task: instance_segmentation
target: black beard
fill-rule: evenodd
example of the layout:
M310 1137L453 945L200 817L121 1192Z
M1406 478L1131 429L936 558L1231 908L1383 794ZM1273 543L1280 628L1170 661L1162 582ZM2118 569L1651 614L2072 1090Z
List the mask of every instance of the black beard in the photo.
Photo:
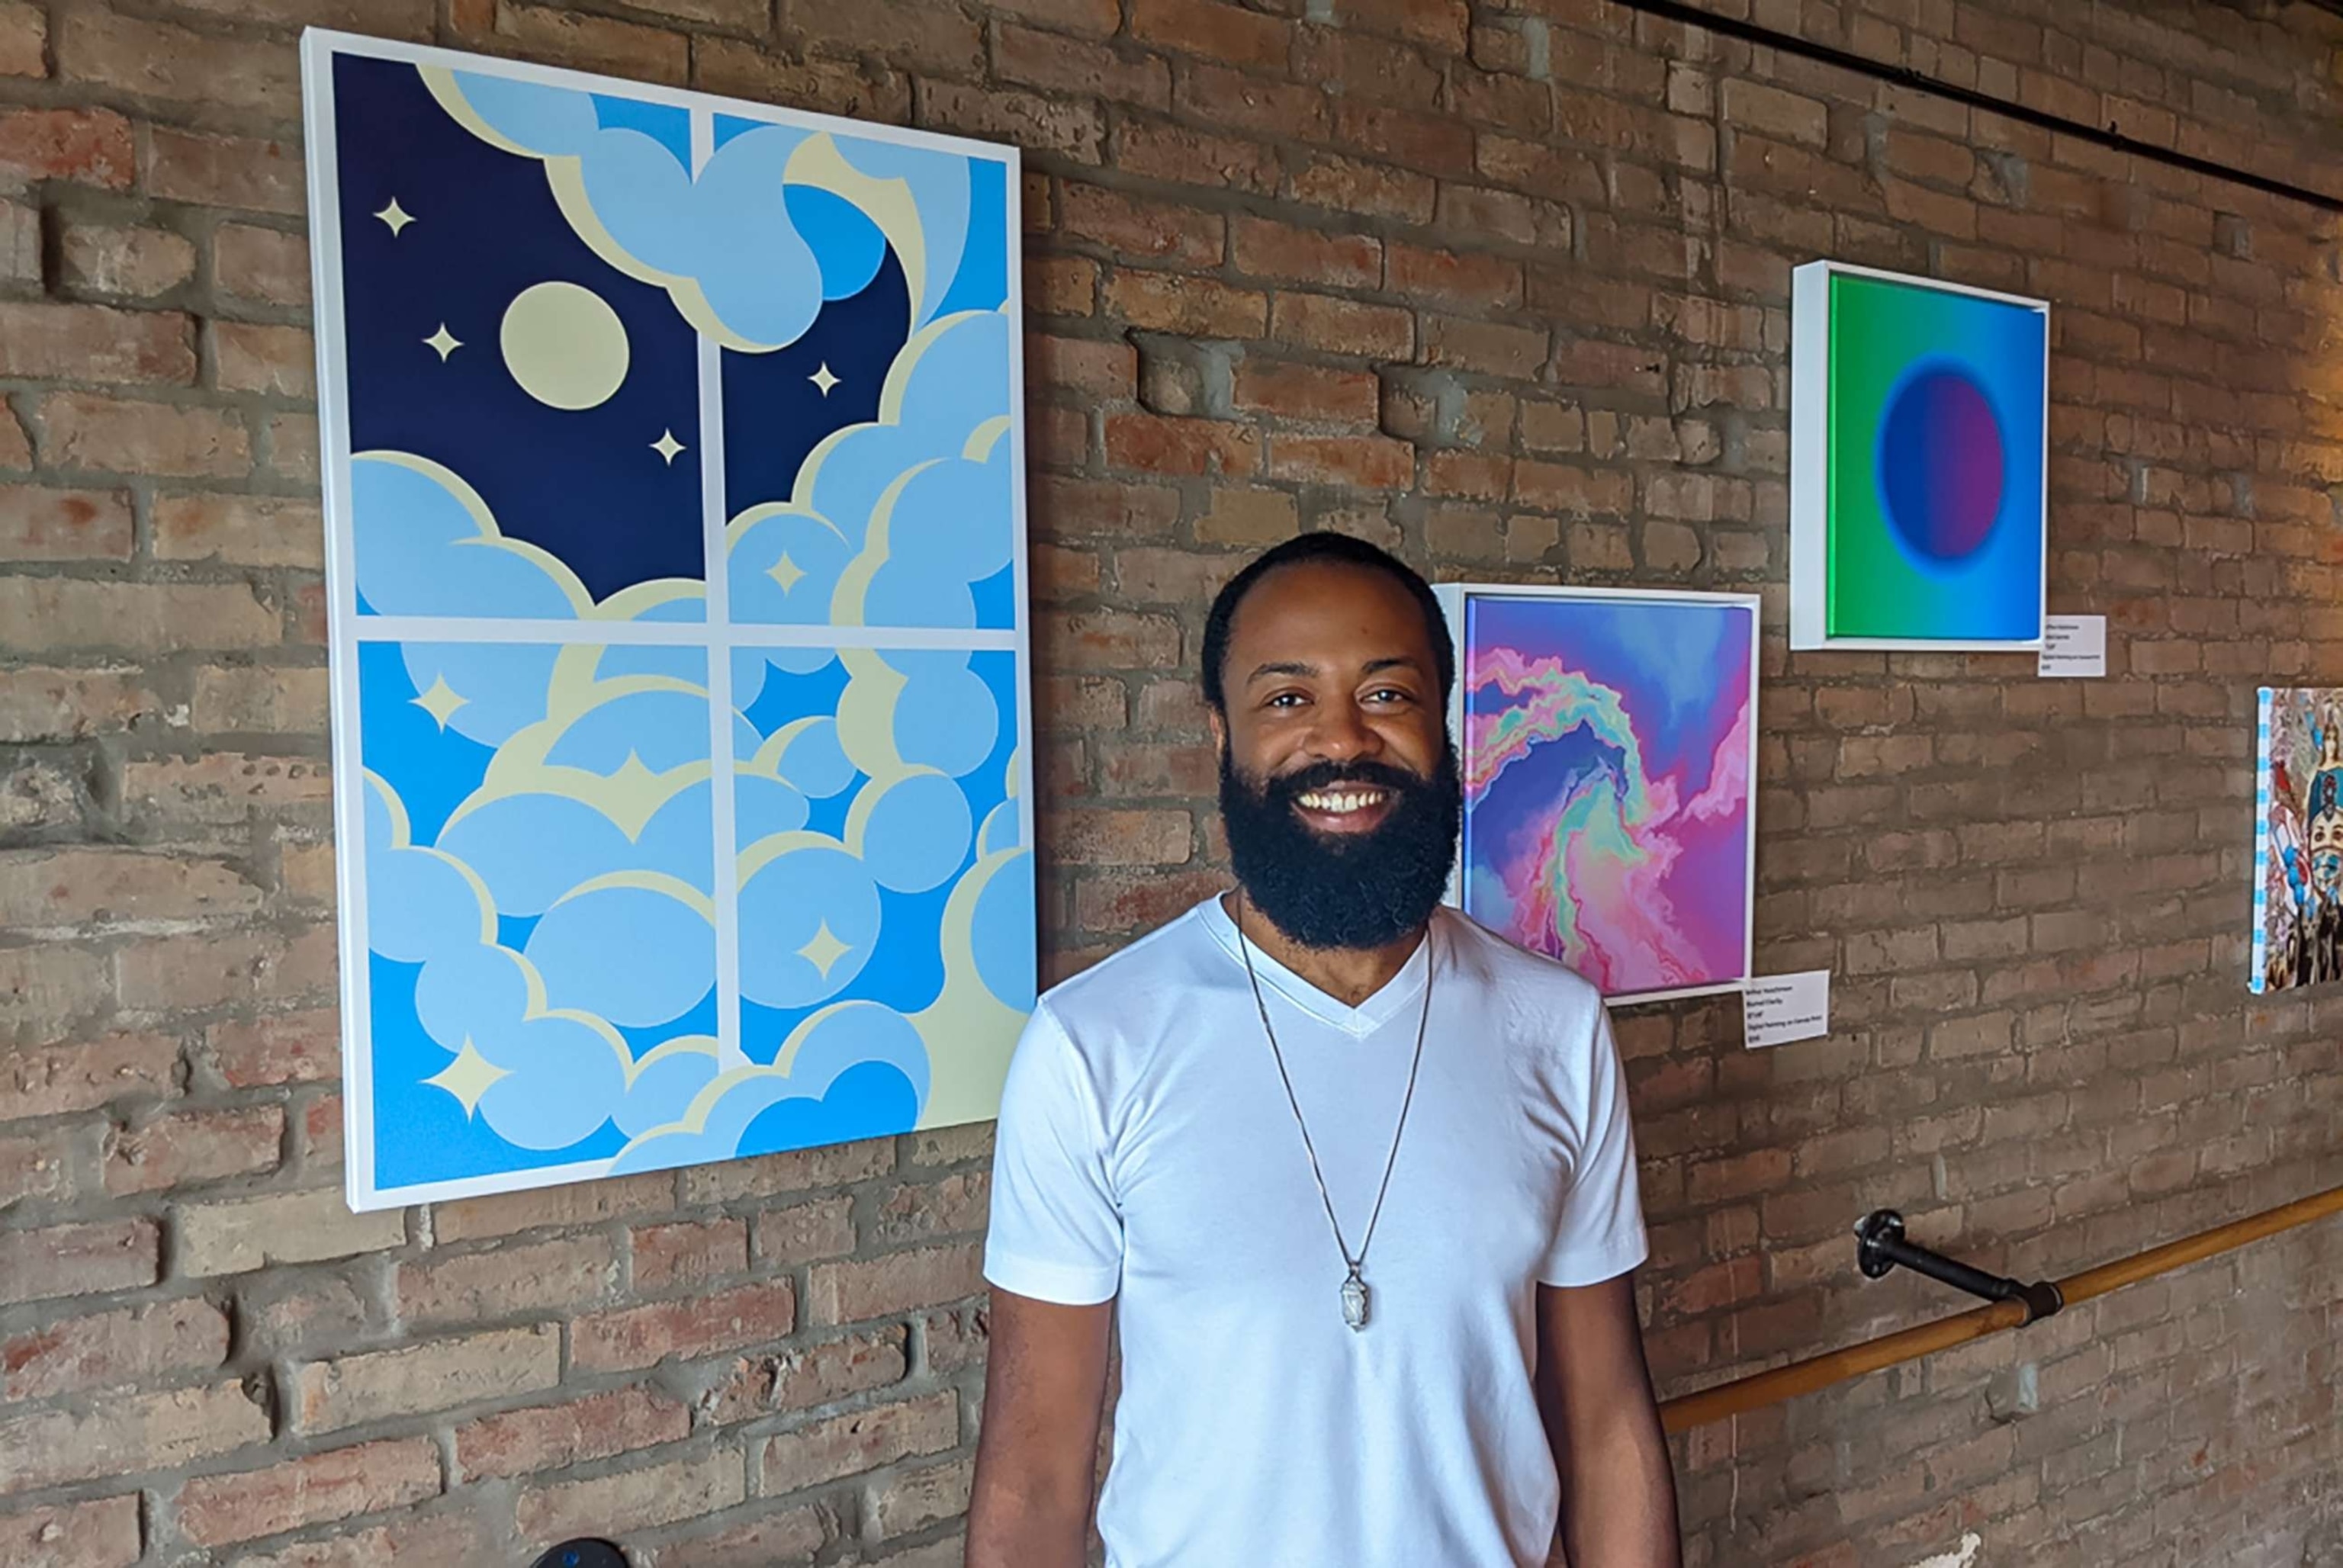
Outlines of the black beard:
M1257 784L1239 773L1224 752L1221 769L1221 805L1234 872L1247 900L1289 940L1312 950L1373 950L1389 945L1424 925L1440 903L1454 866L1462 803L1461 774L1453 744L1444 741L1440 762L1430 779L1392 764L1366 761L1314 764L1280 779ZM1339 839L1323 836L1304 823L1296 808L1301 794L1342 783L1370 785L1392 791L1396 802L1383 824L1367 833Z

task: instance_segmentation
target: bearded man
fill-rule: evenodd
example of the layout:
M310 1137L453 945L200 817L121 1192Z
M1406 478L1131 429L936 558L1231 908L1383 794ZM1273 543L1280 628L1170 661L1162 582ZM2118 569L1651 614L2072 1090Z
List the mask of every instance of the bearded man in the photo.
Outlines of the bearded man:
M1572 1568L1675 1568L1680 1559L1670 1467L1642 1349L1630 1272L1646 1255L1622 1070L1595 989L1443 908L1462 809L1458 758L1444 720L1455 663L1441 609L1421 576L1373 546L1321 532L1272 548L1233 579L1211 608L1201 658L1235 886L1042 998L1012 1060L999 1131L985 1273L993 1286L989 1381L967 1544L970 1568L1077 1568L1083 1561L1111 1322L1121 1332L1122 1381L1099 1523L1111 1568L1542 1568L1558 1533Z

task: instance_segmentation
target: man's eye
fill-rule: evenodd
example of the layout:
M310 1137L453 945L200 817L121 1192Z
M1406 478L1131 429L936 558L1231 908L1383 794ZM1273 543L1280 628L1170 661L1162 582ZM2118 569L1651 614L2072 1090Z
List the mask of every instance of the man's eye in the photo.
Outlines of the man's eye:
M1388 703L1403 703L1410 700L1409 693L1396 689L1382 689L1369 694L1368 701Z
M1273 708L1293 707L1301 705L1304 699L1300 693L1286 692L1274 695L1268 699L1268 706Z

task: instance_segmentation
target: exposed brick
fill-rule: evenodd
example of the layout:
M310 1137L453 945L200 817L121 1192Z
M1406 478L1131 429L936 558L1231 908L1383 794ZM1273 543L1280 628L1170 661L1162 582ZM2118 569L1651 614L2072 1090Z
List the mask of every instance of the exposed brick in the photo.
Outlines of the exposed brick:
M11 1401L37 1401L89 1389L136 1384L217 1368L226 1360L230 1329L226 1314L209 1302L192 1298L106 1312L91 1312L0 1339L0 1395Z
M947 1391L911 1401L847 1413L776 1435L765 1443L761 1459L761 1489L769 1496L790 1493L860 1472L875 1470L909 1456L938 1452L953 1445L959 1437L958 1400Z
M406 1215L398 1209L353 1214L337 1190L320 1190L184 1205L178 1214L178 1268L187 1276L199 1277L244 1272L275 1264L314 1261L398 1246L406 1240Z
M297 145L240 137L201 136L156 126L150 130L141 181L149 194L167 200L292 216L300 214L304 205L302 162Z
M510 1411L463 1424L454 1433L454 1451L460 1479L467 1482L568 1467L682 1439L690 1430L690 1414L684 1406L653 1388L634 1385L561 1403Z
M192 1480L180 1490L175 1511L180 1533L197 1546L209 1546L257 1538L307 1525L416 1504L440 1493L440 1464L437 1446L427 1438L417 1437L327 1450L257 1471Z
M828 1542L831 1534L824 1521L824 1510L818 1505L789 1508L709 1533L681 1540L661 1549L660 1568L769 1568L773 1563L809 1559Z
M284 1112L277 1106L253 1106L225 1110L176 1112L116 1132L109 1141L104 1176L107 1191L118 1195L166 1190L192 1183L266 1171L278 1166L284 1133Z
M571 1325L571 1366L595 1371L620 1371L649 1367L670 1356L692 1358L781 1339L794 1329L797 1318L795 1290L789 1279L782 1278L699 1298L656 1303L579 1318Z
M134 1494L89 1502L37 1506L21 1512L0 1513L0 1557L16 1568L127 1568L142 1553L138 1497ZM0 15L0 39L5 39L5 16ZM8 57L0 51L0 64Z
M116 490L55 489L31 485L0 485L0 548L15 560L128 560L134 547L134 526L128 493Z
M127 188L136 172L132 126L122 115L100 108L27 108L0 111L0 176L11 181L63 180L116 189Z
M101 305L0 302L0 377L140 384L186 384L193 381L196 366L191 322L177 313L122 310Z
M395 1297L399 1318L414 1323L486 1321L577 1308L608 1299L618 1276L617 1251L608 1236L588 1235L526 1245L507 1245L479 1251L401 1263L395 1277Z
M303 1433L326 1432L395 1416L413 1415L545 1391L559 1381L559 1332L548 1324L439 1340L304 1364L294 1370L287 1390L292 1428Z
M235 415L215 408L119 401L91 394L55 394L42 400L43 436L39 450L43 461L61 467L137 475L239 477L250 471L251 447L246 428Z
M735 1452L719 1451L706 1456L605 1475L594 1479L526 1485L514 1503L517 1527L532 1544L588 1533L627 1535L659 1525L718 1512L741 1502L746 1493L742 1457Z
M160 1271L158 1231L151 1219L126 1219L24 1231L0 1231L0 1305L135 1288L155 1282ZM0 1468L0 1487L5 1487L5 1468ZM0 1452L5 1452L5 1439L0 1439Z
M906 1376L910 1362L905 1333L899 1326L743 1358L701 1402L707 1419L723 1425L780 1411L830 1404L853 1394L896 1383Z
M0 1412L0 1495L92 1480L117 1480L190 1463L268 1440L268 1417L236 1382L153 1393L119 1393L84 1410L54 1407Z
M855 1322L956 1301L981 1290L980 1248L974 1246L929 1247L870 1259L819 1264L810 1271L807 1303L815 1322L837 1324Z
M290 307L308 305L311 283L309 251L303 235L257 226L232 223L222 225L212 236L214 285L225 295L258 303Z
M246 1021L225 1021L212 1028L209 1050L222 1075L232 1087L239 1088L321 1081L337 1076L340 1067L338 1020L332 1012L312 1011L266 1016ZM447 1234L443 1223L439 1238L447 1241L460 1239Z

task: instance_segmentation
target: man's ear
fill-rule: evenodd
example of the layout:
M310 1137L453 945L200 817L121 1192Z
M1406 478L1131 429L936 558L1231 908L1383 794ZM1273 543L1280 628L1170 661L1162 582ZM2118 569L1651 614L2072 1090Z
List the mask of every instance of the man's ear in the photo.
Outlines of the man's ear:
M1227 754L1229 740L1226 719L1222 712L1208 706L1207 710L1208 726L1214 743L1216 764L1224 761Z

